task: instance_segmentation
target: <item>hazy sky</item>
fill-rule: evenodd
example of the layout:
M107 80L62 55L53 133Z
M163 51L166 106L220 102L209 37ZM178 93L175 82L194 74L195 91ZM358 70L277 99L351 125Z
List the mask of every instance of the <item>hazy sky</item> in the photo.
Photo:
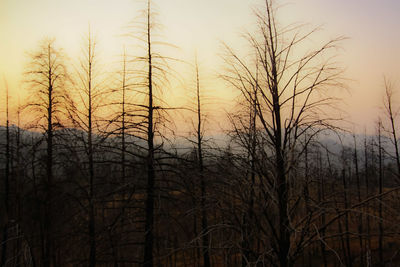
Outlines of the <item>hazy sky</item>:
M322 26L323 30L318 38L328 39L343 35L350 38L341 44L343 49L338 51L343 66L346 70L345 75L348 79L349 94L344 94L350 118L362 132L364 124L370 125L376 120L382 100L383 80L384 75L396 82L400 90L400 18L400 1L394 0L300 0L294 1L278 0L277 5L282 6L277 15L281 24L303 22L315 26ZM143 1L129 0L0 0L0 74L7 78L14 102L20 86L21 76L28 59L26 52L36 48L40 40L47 36L56 38L58 46L63 47L70 58L74 58L79 51L82 44L82 37L87 30L89 22L98 39L104 62L117 62L125 41L121 35L127 32L126 27L131 20L138 16L138 11L143 5ZM160 0L155 1L159 15L159 20L163 26L162 35L169 42L179 47L177 54L184 60L192 61L197 49L201 67L207 75L206 84L213 84L212 91L229 102L231 91L223 88L223 84L213 80L222 64L218 56L221 52L221 40L237 49L241 48L240 34L251 28L254 21L252 9L262 4L263 0ZM321 40L315 40L316 47L321 44ZM4 89L2 81L0 88Z

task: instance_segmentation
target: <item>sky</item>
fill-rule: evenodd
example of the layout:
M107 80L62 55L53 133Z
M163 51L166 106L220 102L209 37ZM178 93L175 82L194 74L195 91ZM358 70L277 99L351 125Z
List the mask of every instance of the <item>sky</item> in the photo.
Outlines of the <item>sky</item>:
M349 37L341 45L338 58L345 71L347 91L342 93L343 103L348 114L348 120L352 122L356 131L363 132L365 127L373 129L382 107L384 76L393 81L400 91L400 20L398 16L400 12L400 0L279 0L275 2L278 7L278 22L283 25L299 22L311 27L318 26L322 28L314 41L317 46L324 40L341 36ZM26 53L37 48L39 41L45 37L54 37L59 47L62 47L71 59L80 53L83 37L87 31L89 24L97 39L102 60L105 64L118 62L123 48L127 41L124 35L129 31L128 24L137 17L144 2L139 0L34 0L0 0L0 74L2 78L0 89L4 96L4 86L3 77L7 80L13 104L27 96L21 76L29 59ZM263 4L263 0L155 0L162 39L178 47L175 53L183 60L193 63L195 53L197 53L204 86L209 88L210 95L214 95L220 104L214 112L223 114L232 102L233 91L216 78L222 66L221 55L223 41L238 51L244 48L241 34L252 29L255 20L252 10ZM168 95L171 100L180 99L182 91L177 90ZM184 75L192 75L188 70Z

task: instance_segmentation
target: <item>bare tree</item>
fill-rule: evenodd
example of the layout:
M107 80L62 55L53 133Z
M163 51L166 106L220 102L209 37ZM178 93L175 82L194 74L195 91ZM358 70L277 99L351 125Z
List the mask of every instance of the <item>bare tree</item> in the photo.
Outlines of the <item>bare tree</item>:
M364 175L365 193L365 197L369 197L370 195L370 180L369 178L371 170L371 165L373 164L369 164L368 160L369 160L372 153L372 150L370 154L368 152L369 145L368 147L367 136L365 132L364 134ZM370 263L370 250L371 246L370 229L370 216L367 215L370 211L370 203L366 203L364 211L366 215L367 213L366 220L366 233L365 250L365 254L366 252L365 258L367 265Z
M147 143L147 184L146 188L145 217L145 235L144 252L143 263L145 267L153 267L154 226L154 210L155 188L155 183L154 138L154 125L153 118L154 120L153 87L153 66L152 35L151 6L151 1L147 0L147 25L146 29L147 35L147 57L146 57L148 69L147 73L148 77L147 84L148 93L147 91L148 103L146 108L147 110L147 135L146 139Z
M146 0L146 7L143 11L143 20L133 24L133 27L139 26L139 33L130 34L134 39L139 40L140 44L145 50L142 55L135 56L131 63L135 63L138 68L135 72L135 91L138 96L135 103L130 105L136 107L134 116L136 120L132 134L145 142L147 145L136 145L144 154L146 176L145 195L144 243L143 266L153 266L155 258L154 256L155 244L155 202L157 194L156 189L156 181L157 165L160 165L160 161L156 157L157 153L161 151L165 140L162 130L167 122L165 112L168 108L162 98L161 93L168 83L168 77L171 73L167 63L171 58L166 57L157 51L157 45L166 43L157 41L156 29L158 25L155 20L156 19L151 0Z
M203 125L204 120L202 114L201 92L199 70L198 66L197 57L196 58L195 66L196 72L196 97L197 107L196 111L197 115L197 125L196 130L197 144L197 154L200 179L200 199L201 221L202 247L203 263L205 267L211 267L209 249L208 226L208 220L206 206L206 197L207 191L205 179L204 174L204 169L203 140L204 134L203 129Z
M383 157L382 136L381 131L382 127L382 123L380 119L379 118L378 125L378 151L379 171L378 178L379 194L380 196L383 192ZM383 201L382 197L379 197L378 215L379 215L378 229L379 239L378 237L379 251L379 259L380 265L384 266L385 264L383 253L383 239L384 235L383 222L383 212L382 201Z
M256 262L258 253L254 247L254 238L255 232L253 228L257 227L257 219L255 216L255 204L257 201L256 178L259 166L257 157L259 141L260 136L257 127L257 102L258 88L250 84L251 88L247 89L244 103L240 102L239 105L241 112L236 111L234 114L229 114L229 119L233 127L232 137L236 144L244 148L243 162L245 166L245 174L243 178L240 182L243 186L240 188L242 192L243 205L244 205L242 213L241 230L242 240L240 245L241 249L242 266L247 266Z
M257 88L257 119L262 126L263 138L266 145L262 152L270 167L268 171L261 174L264 181L264 190L265 201L272 207L264 212L263 217L266 221L271 240L269 244L273 253L265 256L272 262L279 262L279 266L293 266L296 259L310 240L306 237L310 223L315 219L312 212L305 214L301 220L297 219L295 209L298 202L295 188L292 182L295 177L294 169L298 159L313 138L324 129L333 128L334 117L326 114L330 105L335 102L334 98L326 94L326 89L340 86L340 71L330 59L319 61L325 56L331 57L330 51L335 49L342 38L332 39L320 47L298 58L295 49L313 34L314 30L303 34L294 26L279 28L275 15L272 1L266 0L264 10L256 13L258 20L258 30L256 34L250 33L246 35L256 57L257 64L241 57L226 45L227 56L226 60L230 69L225 77L232 85L240 90L244 98L248 99L250 89ZM307 139L302 147L299 142L307 130ZM295 239L294 232L301 233ZM261 66L256 72L257 65Z
M53 234L54 226L52 222L53 210L53 195L54 179L53 175L54 161L53 150L54 152L54 138L56 130L61 127L61 121L63 112L62 107L63 100L65 96L65 82L67 78L66 69L63 64L63 57L61 52L55 47L54 40L45 39L41 44L39 50L35 53L31 54L31 61L26 72L27 82L30 86L30 90L32 90L32 96L27 104L27 108L35 117L31 126L44 131L46 147L46 171L45 188L44 211L42 220L44 232L42 239L42 247L43 267L54 266L54 261L55 253L53 245Z
M85 158L83 161L87 164L84 172L87 176L86 184L80 186L86 190L87 200L87 208L88 218L87 227L89 239L89 251L88 266L96 266L97 258L97 244L96 221L95 208L96 210L96 181L95 154L96 148L104 139L101 133L103 122L100 116L104 116L107 114L101 114L100 110L103 106L104 91L102 87L101 73L98 62L97 53L97 44L89 27L85 41L82 58L80 60L80 65L77 71L77 80L74 89L69 94L67 111L73 126L82 132L75 132L78 134L77 138L83 143Z
M384 106L386 113L387 118L388 118L390 123L388 131L391 137L391 141L393 144L395 151L395 158L397 170L397 174L399 178L400 176L400 155L398 143L398 139L396 127L396 122L395 120L399 112L395 109L393 101L393 96L394 92L393 90L393 86L386 78L384 82L385 87L385 91Z
M353 134L354 146L353 159L355 167L355 172L357 188L357 202L361 202L362 197L361 196L361 185L359 167L358 153L357 144L357 140L355 134ZM363 236L362 238L363 230L363 213L361 212L359 217L358 228L359 239L360 251L360 255L361 263L364 259L363 250Z

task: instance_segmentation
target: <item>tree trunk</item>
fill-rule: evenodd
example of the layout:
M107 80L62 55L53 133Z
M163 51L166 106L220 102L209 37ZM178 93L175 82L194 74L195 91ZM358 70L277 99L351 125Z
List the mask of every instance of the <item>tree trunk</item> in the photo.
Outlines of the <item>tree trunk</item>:
M52 79L54 74L52 73L51 60L51 47L49 43L48 48L48 60L49 64L48 75L48 100L47 119L48 117L47 126L47 155L46 172L47 176L46 191L45 213L44 224L44 240L45 244L44 251L44 267L48 267L52 266L51 262L53 250L52 233L52 203L53 199L52 194L53 170L53 109L53 96L52 98L53 88Z
M8 232L9 223L11 214L10 214L9 191L9 187L10 165L10 144L9 121L9 104L8 87L6 82L6 159L5 174L4 181L5 191L4 196L5 212L5 216L4 216L6 221L4 225L3 231L2 250L2 254L1 259L0 266L5 266L6 261L7 257Z
M88 223L89 239L90 252L89 253L89 267L96 267L96 239L95 216L94 193L94 176L93 141L93 133L92 118L93 114L92 99L92 68L94 51L93 50L90 30L89 28L88 39L88 67L87 71L88 79L88 108L87 112L88 122L88 128L87 132L88 138L88 150L89 172L89 219Z
M357 143L355 135L353 135L354 143L354 157L355 171L357 187L357 192L358 202L361 203L361 199L360 176L358 164L358 158ZM363 236L362 238L363 232L363 213L361 209L360 210L358 225L359 244L360 248L360 264L361 264L364 257L363 252Z
M147 28L148 64L148 107L147 105L148 113L147 118L148 122L147 135L147 141L148 149L147 154L147 185L146 189L145 220L145 233L144 256L143 265L146 267L153 267L154 226L154 191L155 181L154 158L154 143L153 120L153 97L152 56L151 43L150 0L148 0L147 15Z
M200 198L201 212L201 219L202 247L203 261L204 267L209 267L211 266L210 262L209 251L208 228L208 224L206 206L205 201L206 203L206 186L204 174L203 158L202 143L202 135L201 131L202 125L201 108L200 89L199 72L198 68L197 59L196 60L196 79L197 111L197 116L198 122L196 131L197 137L198 164L199 164L201 194Z
M350 213L346 212L345 217L345 228L346 234L345 232L346 240L346 248L347 256L346 254L347 262L347 266L351 267L352 265L352 259L350 242L349 229L349 214ZM348 200L347 193L347 189L348 189L346 181L345 171L343 168L342 173L342 178L344 193L344 207L346 211L350 205Z
M380 266L384 266L385 265L383 252L383 240L384 234L383 223L382 202L382 196L380 196L379 199L379 205L378 209L379 215L379 241L378 239L379 247L379 258ZM383 192L383 157L382 153L381 132L381 121L379 121L378 126L378 146L379 152L378 150L379 160L379 194L381 195Z

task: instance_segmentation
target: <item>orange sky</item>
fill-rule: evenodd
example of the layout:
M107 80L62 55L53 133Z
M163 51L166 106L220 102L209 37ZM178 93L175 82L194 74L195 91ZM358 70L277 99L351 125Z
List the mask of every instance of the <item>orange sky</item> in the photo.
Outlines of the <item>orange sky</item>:
M346 76L349 80L347 85L351 94L343 94L350 120L357 124L355 129L362 132L365 124L372 129L382 102L383 79L384 75L396 82L400 90L400 36L399 25L400 1L390 0L312 0L282 1L276 1L282 6L278 13L278 18L281 24L300 22L323 27L323 31L318 34L318 38L327 39L343 35L350 38L341 45L343 49L338 51L342 65L346 68ZM126 25L138 15L138 11L143 5L143 1L131 0L68 0L0 0L0 75L7 79L13 101L16 102L19 94L24 98L24 91L20 78L28 59L25 52L36 48L39 40L47 36L55 37L59 46L63 47L68 56L72 59L78 54L89 22L98 39L102 61L107 65L118 62L125 40L121 35L127 32ZM154 2L158 5L159 20L163 26L162 33L163 39L179 47L174 56L192 63L197 49L203 79L210 96L216 95L221 104L214 108L213 113L224 113L223 107L229 108L233 91L215 77L223 64L219 58L222 40L238 50L244 46L239 34L251 28L254 21L251 9L264 2L260 0L202 0L162 0ZM175 90L168 93L169 102L183 99L182 90ZM184 77L192 75L191 71L185 70ZM314 39L316 47L321 44L321 40ZM0 89L4 92L3 80Z

